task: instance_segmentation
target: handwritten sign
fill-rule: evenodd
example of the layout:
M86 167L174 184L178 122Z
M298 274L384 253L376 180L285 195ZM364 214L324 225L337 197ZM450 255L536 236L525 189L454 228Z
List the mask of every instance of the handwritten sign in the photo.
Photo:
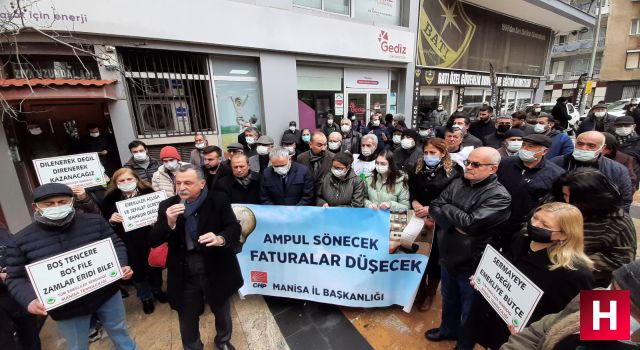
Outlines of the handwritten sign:
M121 269L114 246L110 237L61 254L27 265L26 269L33 287L39 299L47 311L71 302L120 279L122 275Z
M166 195L163 191L160 191L149 194L135 197L122 201L116 202L118 212L123 218L123 225L125 232L133 230L153 224L157 219L158 206L160 202L166 199Z
M49 183L62 183L71 186L80 186L85 188L107 184L103 168L101 164L97 153L85 153L65 156L37 159L33 160L35 170L41 185Z
M479 265L474 275L474 282L479 291L494 309L508 325L513 325L518 332L523 329L544 292L535 285L522 273L518 270L492 247L487 245Z

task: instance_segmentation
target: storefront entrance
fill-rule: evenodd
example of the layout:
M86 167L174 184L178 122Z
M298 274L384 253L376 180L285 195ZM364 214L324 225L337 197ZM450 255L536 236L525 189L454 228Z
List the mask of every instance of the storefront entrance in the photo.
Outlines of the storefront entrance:
M357 119L367 123L373 113L381 113L383 116L389 113L388 97L388 92L386 91L370 92L372 91L363 92L347 91L347 98L349 111L353 112L356 116Z

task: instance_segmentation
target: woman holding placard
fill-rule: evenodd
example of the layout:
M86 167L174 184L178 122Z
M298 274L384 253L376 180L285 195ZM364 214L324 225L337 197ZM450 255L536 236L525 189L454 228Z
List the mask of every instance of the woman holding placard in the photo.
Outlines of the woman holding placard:
M591 290L594 285L592 273L593 263L584 252L583 216L578 208L567 203L553 202L538 207L527 225L526 233L515 235L510 256L506 256L520 272L529 278L543 293L527 324L535 322L548 314L559 312L582 290ZM476 343L495 350L508 341L510 330L502 319L481 296L482 302L475 303L470 316L470 322L477 325Z
M155 309L153 300L154 296L161 302L166 302L166 298L161 290L162 282L162 270L150 267L147 260L150 250L146 237L152 226L142 227L126 232L123 226L123 217L118 211L116 203L120 201L129 199L139 196L154 193L153 189L132 170L128 168L121 168L114 173L108 187L103 203L103 213L117 234L125 243L130 264L134 270L133 282L136 288L138 297L142 302L144 314L151 314Z

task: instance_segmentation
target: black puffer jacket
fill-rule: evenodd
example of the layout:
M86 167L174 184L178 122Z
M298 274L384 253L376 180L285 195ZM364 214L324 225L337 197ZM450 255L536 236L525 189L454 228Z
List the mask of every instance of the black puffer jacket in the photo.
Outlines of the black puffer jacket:
M94 214L76 213L72 221L64 227L54 227L35 222L29 225L12 237L11 245L8 250L7 265L8 276L7 284L13 297L26 309L31 301L37 298L25 269L25 265L92 243L108 238L112 239L121 266L128 266L126 249L123 243L113 231L105 219L99 215ZM63 320L92 314L105 302L118 291L118 283L112 283L85 296L48 312L54 320Z
M436 232L440 253L440 264L456 274L471 274L476 268L487 244L496 242L498 235L497 226L509 218L511 197L507 191L497 180L497 175L492 175L486 179L474 185L464 178L456 179L443 191L439 197L430 203L430 216L434 218L436 223Z

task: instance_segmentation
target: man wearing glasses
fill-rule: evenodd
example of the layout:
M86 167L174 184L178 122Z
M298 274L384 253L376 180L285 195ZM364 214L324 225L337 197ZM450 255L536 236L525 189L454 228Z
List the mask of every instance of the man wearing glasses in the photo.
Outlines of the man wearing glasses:
M456 349L473 349L474 341L471 330L474 326L467 322L474 298L475 291L468 281L477 267L486 245L498 239L498 225L509 218L511 198L508 192L497 180L496 174L501 158L497 150L489 147L481 147L472 151L465 162L465 171L464 178L454 180L430 206L429 214L436 222L437 238L440 251L442 303L442 317L440 327L429 330L424 334L429 341L457 340Z

